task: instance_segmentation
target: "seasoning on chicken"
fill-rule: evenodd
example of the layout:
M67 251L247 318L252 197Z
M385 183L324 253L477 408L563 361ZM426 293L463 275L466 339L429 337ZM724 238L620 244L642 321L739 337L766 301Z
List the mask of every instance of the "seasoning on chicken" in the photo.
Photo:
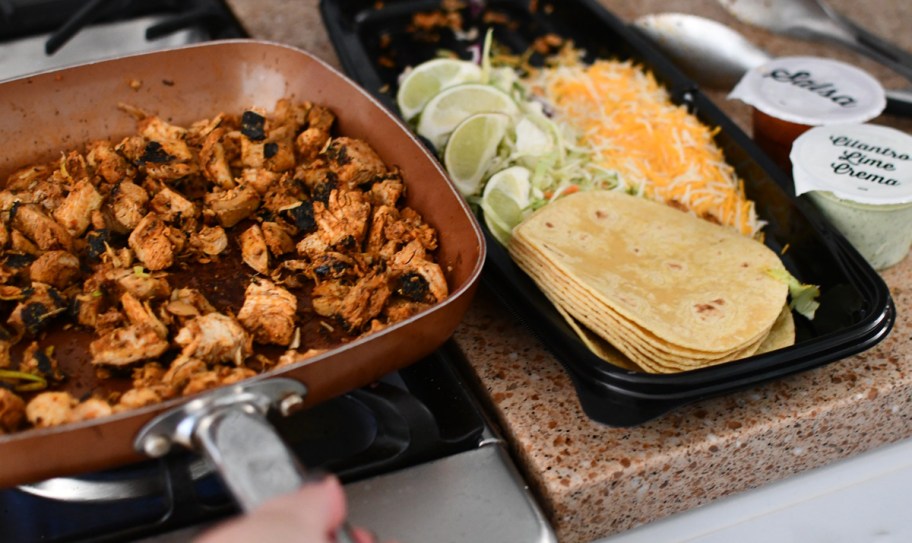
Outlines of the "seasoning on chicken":
M129 246L144 265L151 270L162 270L168 268L174 261L174 249L171 236L170 229L154 212L149 212L137 225L129 237Z
M22 167L9 176L0 193L0 323L0 367L9 376L0 388L0 433L91 419L240 381L264 371L323 353L339 342L376 332L447 297L447 281L432 255L437 246L436 231L405 203L406 187L396 166L388 167L365 141L333 135L334 114L318 104L279 99L271 115L261 109L219 114L184 127L126 105L121 108L137 119L137 132L118 141L94 140L81 149L66 149L50 162ZM74 347L60 342L58 332L70 329L89 335L90 368L102 379L132 376L127 388L100 386L82 401L64 391L65 376L56 362Z
M75 281L80 276L80 263L78 258L70 252L58 250L54 250L41 254L29 267L30 278L32 282L44 283L63 290Z
M223 227L228 228L233 226L255 213L260 204L260 198L256 191L245 185L226 190L207 193L205 197L206 208L214 214Z
M269 252L265 237L259 224L253 224L239 236L239 241L242 257L245 263L258 273L265 275L269 274Z
M232 362L237 365L241 365L253 352L251 337L243 327L232 317L219 313L211 313L190 319L173 339L182 349L178 360L189 358L197 358L208 363Z
M295 318L297 311L297 299L294 294L266 279L260 279L249 284L246 290L244 304L238 314L238 319L243 326L252 333L255 341L262 344L274 344L288 346L292 341L296 327Z
M66 230L72 236L81 236L89 226L92 213L101 208L104 198L88 180L79 180L63 201L62 205L53 211L53 216Z
M120 326L91 342L90 347L91 361L92 365L126 366L138 361L154 359L165 353L170 346L169 342L161 337L155 327L148 324L131 324L124 326Z

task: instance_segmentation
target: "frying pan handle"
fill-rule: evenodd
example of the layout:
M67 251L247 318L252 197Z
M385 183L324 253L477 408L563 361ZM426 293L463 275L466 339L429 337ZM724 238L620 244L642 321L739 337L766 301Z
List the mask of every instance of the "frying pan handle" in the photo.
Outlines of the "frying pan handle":
M143 428L134 443L136 449L154 457L164 456L174 444L179 444L204 455L212 464L243 511L250 512L271 499L293 491L315 479L310 477L268 421L266 415L274 405L284 415L290 414L307 392L303 384L289 379L272 379L219 389L157 417ZM355 543L349 528L345 523L336 534L336 543Z

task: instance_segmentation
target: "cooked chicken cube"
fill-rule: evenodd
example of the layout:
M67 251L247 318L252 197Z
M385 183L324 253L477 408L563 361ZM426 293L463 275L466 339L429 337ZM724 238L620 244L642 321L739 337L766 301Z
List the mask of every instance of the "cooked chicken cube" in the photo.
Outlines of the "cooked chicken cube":
M295 251L295 243L289 228L282 224L270 221L262 222L261 228L266 244L273 255L277 257Z
M64 380L65 376L59 367L54 351L53 347L42 348L37 342L32 342L24 351L19 366L19 371L43 377L48 381L53 382L60 382Z
M0 368L10 368L11 362L10 349L12 345L10 339L0 339Z
M76 315L75 319L78 324L91 328L95 328L105 303L102 293L99 291L96 293L79 294L74 297L74 306Z
M266 195L282 175L264 168L245 168L241 173L240 182L253 188L259 195Z
M127 391L122 395L114 408L115 412L143 407L160 403L167 398L163 396L159 388L135 388Z
M168 268L174 262L174 248L171 238L169 228L154 212L150 212L143 218L130 235L128 241L130 247L142 263L150 270L162 270Z
M206 194L205 199L206 207L214 213L222 226L227 228L235 225L255 213L260 204L259 194L252 188L245 185L228 190Z
M358 187L386 173L387 169L384 163L372 148L365 141L344 137L332 139L323 153L328 159L329 168L337 177L344 187L350 190Z
M56 426L70 421L73 409L79 402L67 392L42 392L29 401L25 409L26 417L33 426L40 428Z
M189 320L173 339L182 349L180 358L197 358L209 363L232 362L239 366L253 351L251 337L241 325L233 318L220 313L210 313Z
M295 140L295 145L296 149L303 160L310 162L316 159L321 151L325 148L331 137L329 131L318 128L308 128L301 132Z
M124 366L143 360L155 359L165 353L169 347L169 342L161 337L158 332L153 326L146 324L135 324L116 328L90 343L90 352L92 356L91 363L95 365Z
M83 234L90 224L92 213L101 208L104 199L88 180L80 180L68 194L61 205L53 213L54 218L64 227L71 236L79 236Z
M108 416L113 413L113 409L110 404L103 400L98 398L88 398L75 406L71 411L68 422L75 422L95 419Z
M160 338L166 339L168 335L168 329L159 319L154 313L148 302L143 303L127 291L121 298L121 304L124 313L130 323L136 326L146 326L154 330Z
M201 148L199 155L203 173L207 178L218 186L224 189L229 189L234 188L236 184L230 166L230 162L225 147L222 142L226 132L224 128L216 128L207 135Z
M103 178L107 183L114 184L119 182L133 173L131 168L123 157L115 151L113 146L110 141L104 140L98 140L88 144L86 158L89 165L94 168L95 172Z
M350 286L334 281L326 281L315 286L313 290L313 303L314 311L321 316L334 317L343 323L348 330L355 331L360 329L367 324L381 312L391 294L391 290L384 274L372 273L363 277L355 284Z
M244 303L238 314L238 319L243 326L252 333L255 341L262 344L274 344L286 346L292 342L296 326L295 318L297 310L297 299L294 294L266 279L250 282L246 289Z
M242 233L239 237L239 242L243 261L257 272L264 275L268 275L269 271L269 252L265 237L259 224L254 224Z
M140 134L148 140L159 144L162 152L178 161L187 161L192 159L193 155L185 140L187 133L186 129L166 122L156 116L148 116L141 120L138 125Z
M151 209L163 220L167 222L173 222L181 218L185 219L195 217L197 213L196 206L184 196L178 192L164 185L152 199L150 203Z
M4 388L0 387L0 434L13 432L19 429L26 417L26 405L23 399L13 392Z
M149 201L148 193L141 187L129 181L125 181L116 186L112 206L115 219L126 229L134 229L146 214Z
M404 295L414 301L442 301L448 296L447 282L442 270L438 264L428 259L425 250L418 240L410 242L389 261L389 274L398 281L397 293Z
M255 376L256 372L248 368L242 367L230 367L221 366L213 370L192 374L189 378L181 391L182 395L190 395L205 391L220 386L233 384L245 379Z
M13 217L11 222L12 226L26 236L42 250L61 249L72 250L72 237L63 226L49 216L38 206L34 204L23 204L15 207L15 211L10 212Z
M67 300L55 289L49 285L37 282L32 284L25 299L20 300L6 321L20 337L26 333L32 336L37 335L49 325L51 321L66 310Z
M313 202L314 218L318 227L318 234L331 247L353 248L360 245L366 233L371 210L370 204L366 202L363 193L356 191L345 191L333 190L326 205L321 202Z
M191 234L190 239L190 246L195 249L207 255L214 256L221 254L228 246L228 239L224 229L220 226L202 226L198 232Z
M387 206L391 208L395 208L405 193L405 185L399 177L391 177L375 183L371 187L367 197L374 206Z
M41 255L30 265L29 270L31 281L48 284L62 290L71 284L80 274L80 263L78 258L68 251L52 250Z
M171 287L164 272L152 273L141 272L136 269L127 269L114 272L118 289L123 293L128 293L140 300L161 299L167 299L171 294Z

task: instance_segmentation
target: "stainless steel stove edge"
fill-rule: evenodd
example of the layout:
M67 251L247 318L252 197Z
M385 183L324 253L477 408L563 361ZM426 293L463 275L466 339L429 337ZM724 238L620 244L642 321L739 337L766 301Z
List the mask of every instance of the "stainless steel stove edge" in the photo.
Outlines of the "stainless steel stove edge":
M556 543L556 537L502 443L496 440L485 440L478 448L417 466L346 485L349 502L349 518L354 525L367 526L378 534L381 540L392 538L402 543L476 543L480 542L513 543Z

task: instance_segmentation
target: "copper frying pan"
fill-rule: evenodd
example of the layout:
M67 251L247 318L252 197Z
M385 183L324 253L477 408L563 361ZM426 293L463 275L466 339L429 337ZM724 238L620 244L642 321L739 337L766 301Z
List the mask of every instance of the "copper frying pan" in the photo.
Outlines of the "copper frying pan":
M270 110L279 98L286 97L323 104L337 113L337 133L366 140L387 164L399 166L408 185L407 204L420 212L439 232L440 248L437 257L447 274L451 295L446 301L378 333L335 347L324 354L252 379L256 384L282 375L306 387L302 405L306 407L367 384L432 352L450 337L470 303L484 260L485 244L476 221L431 154L389 111L335 70L300 49L245 39L205 44L99 62L36 75L0 84L0 140L5 144L0 159L0 180L22 165L55 158L60 151L99 138L118 139L135 131L134 120L117 109L118 103L126 103L157 114L174 123L187 123L225 111L238 111L255 105ZM189 405L186 397L97 420L0 436L0 488L60 476L112 467L144 458L134 448L134 440L146 423L165 411ZM74 343L69 351L81 352Z

